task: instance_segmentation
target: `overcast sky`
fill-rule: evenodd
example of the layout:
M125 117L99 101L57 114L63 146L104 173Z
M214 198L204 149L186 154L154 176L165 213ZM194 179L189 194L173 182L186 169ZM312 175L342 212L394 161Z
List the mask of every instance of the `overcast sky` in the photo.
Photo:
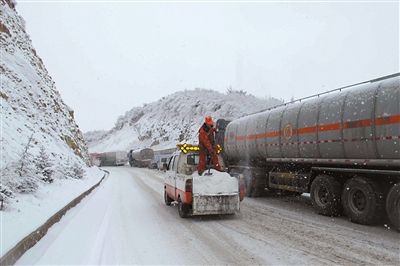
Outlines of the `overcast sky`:
M259 97L271 96L288 100L292 97L298 98L399 71L399 3L362 3L319 2L315 3L278 2L256 3L198 3L170 2L166 3L120 2L60 1L28 2L18 1L17 9L26 21L27 31L66 103L75 110L75 118L83 131L111 128L118 117L133 107L148 103L179 90L197 88L207 88L225 92L227 88L242 89Z

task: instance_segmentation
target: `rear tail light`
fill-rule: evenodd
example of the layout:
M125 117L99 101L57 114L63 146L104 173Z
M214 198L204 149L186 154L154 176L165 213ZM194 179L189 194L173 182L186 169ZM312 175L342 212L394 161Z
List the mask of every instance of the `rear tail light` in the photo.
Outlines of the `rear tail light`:
M192 192L192 180L190 179L188 180L186 180L185 187L185 191L188 192Z

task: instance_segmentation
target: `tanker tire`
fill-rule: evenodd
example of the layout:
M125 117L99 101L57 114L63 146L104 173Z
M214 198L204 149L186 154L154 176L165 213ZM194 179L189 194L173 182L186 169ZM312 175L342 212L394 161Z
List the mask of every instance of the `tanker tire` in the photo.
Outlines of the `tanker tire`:
M189 216L190 210L190 206L187 204L182 203L180 199L178 202L178 213L181 218L187 218Z
M348 180L345 185L343 189L342 198L342 202L344 211L347 216L352 222L360 224L369 225L376 224L380 218L382 219L384 212L384 208L383 193L381 187L374 181L370 179L361 177L355 177Z
M315 211L319 214L327 216L336 216L340 215L342 211L341 204L341 185L334 177L326 175L321 175L316 177L312 183L311 188L310 195L312 200L312 204Z
M164 200L166 205L169 206L170 206L173 200L171 200L173 199L169 197L165 189L164 192Z
M398 184L393 185L391 189L390 189L386 199L386 211L389 219L393 226L400 232L400 183L396 183Z

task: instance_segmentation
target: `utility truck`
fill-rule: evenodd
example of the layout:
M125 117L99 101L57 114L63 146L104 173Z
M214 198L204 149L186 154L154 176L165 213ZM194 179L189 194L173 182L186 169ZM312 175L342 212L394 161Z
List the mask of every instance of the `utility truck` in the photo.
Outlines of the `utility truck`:
M240 202L243 198L245 194L245 187L243 179L240 175L232 176L225 172L220 172L210 168L203 173L200 177L197 171L197 167L199 160L199 147L195 145L185 144L180 144L177 151L170 157L166 173L164 184L164 200L166 205L170 206L172 202L177 202L180 217L185 218L192 215L234 214L240 211Z

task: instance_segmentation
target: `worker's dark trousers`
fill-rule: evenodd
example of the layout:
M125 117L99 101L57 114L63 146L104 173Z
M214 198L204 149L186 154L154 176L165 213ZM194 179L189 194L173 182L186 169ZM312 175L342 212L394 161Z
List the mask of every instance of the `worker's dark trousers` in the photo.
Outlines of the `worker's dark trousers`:
M205 171L207 158L207 154L208 154L207 150L203 149L200 149L199 156L198 172L201 174ZM214 150L210 155L211 157L211 162L213 166L213 168L219 171L221 171L221 168L218 159L217 155Z

